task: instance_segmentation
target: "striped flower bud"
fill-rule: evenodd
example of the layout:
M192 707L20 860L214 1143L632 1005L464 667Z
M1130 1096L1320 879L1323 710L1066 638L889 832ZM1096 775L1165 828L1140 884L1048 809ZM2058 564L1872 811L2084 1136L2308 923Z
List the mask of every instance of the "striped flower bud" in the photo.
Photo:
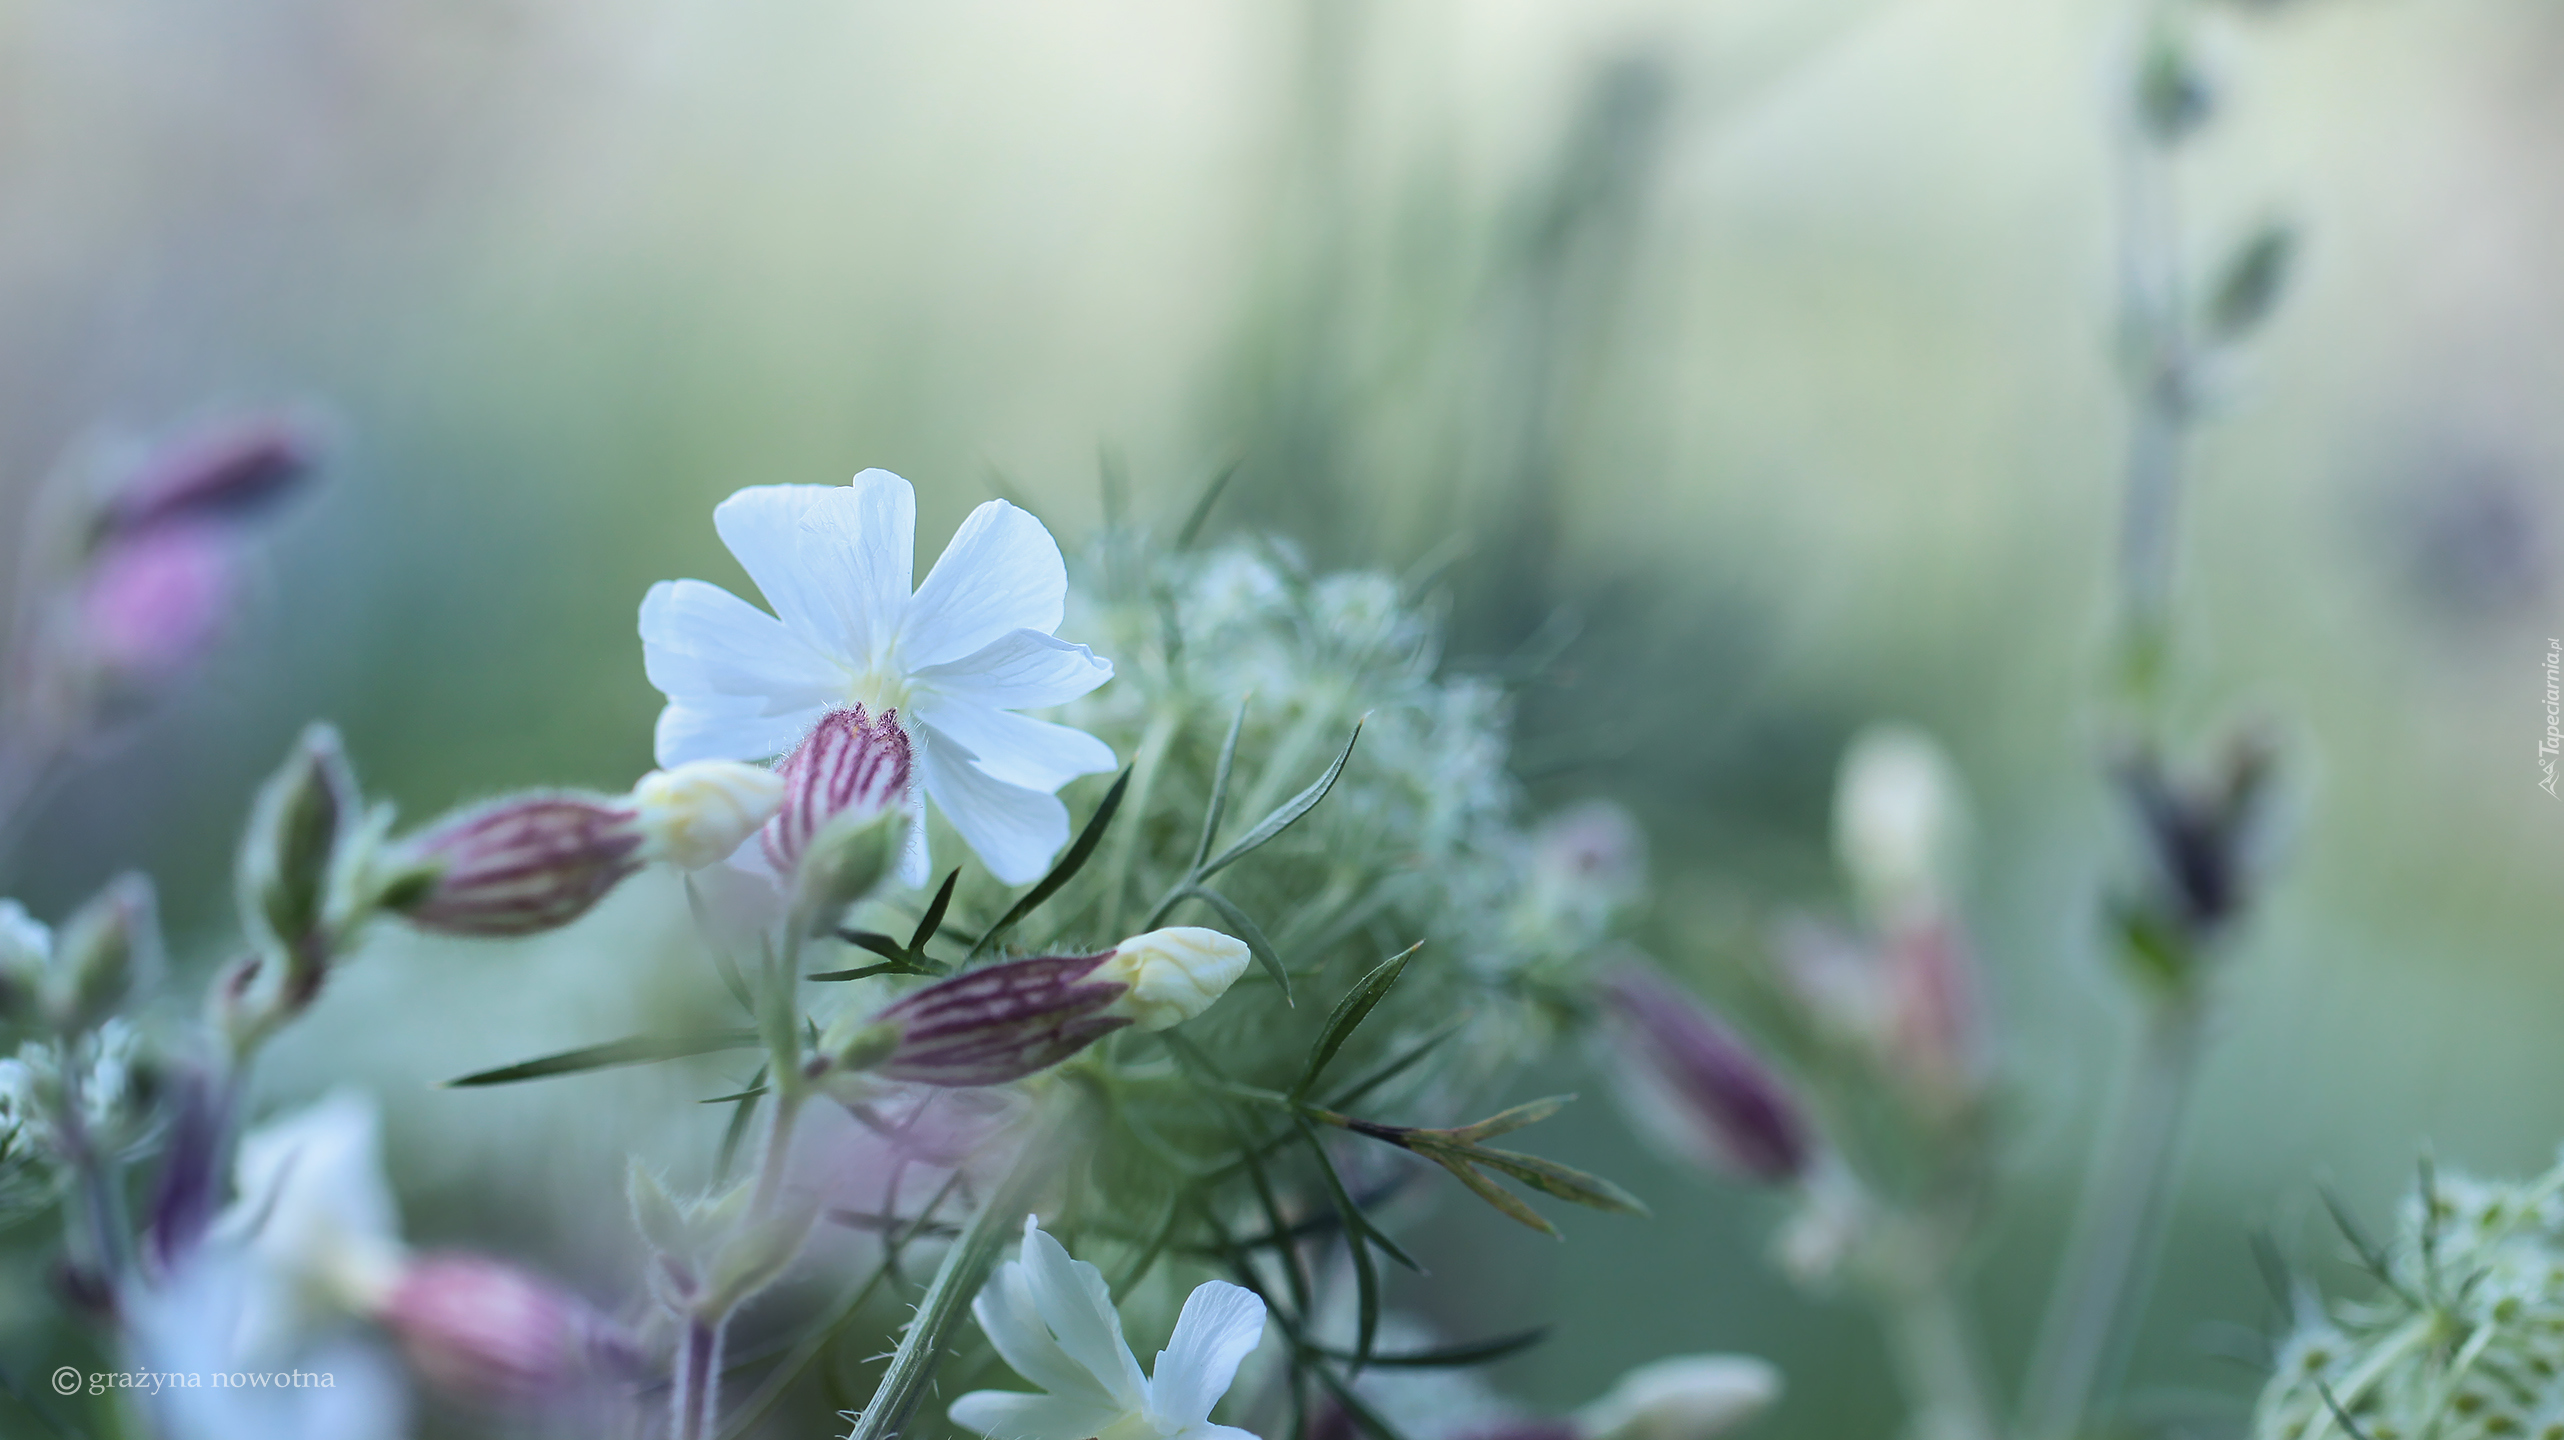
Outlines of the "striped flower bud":
M1814 1155L1815 1144L1797 1100L1760 1057L1702 1005L1649 969L1628 965L1602 981L1602 997L1624 1040L1608 1052L1625 1103L1642 1131L1686 1159L1775 1185L1803 1177Z
M831 825L885 815L905 804L912 772L911 744L892 709L870 717L862 705L825 715L777 769L783 789L780 807L761 835L765 855L779 875L793 875L815 836Z
M775 815L784 796L784 781L774 770L734 761L708 760L651 772L635 785L630 798L645 839L644 856L692 870L718 864L733 853Z
M1162 928L1122 941L1089 978L1122 983L1129 988L1106 1012L1127 1018L1144 1031L1162 1031L1198 1015L1227 992L1248 966L1252 954L1246 943L1220 932L1200 927Z
M1101 1036L1133 1022L1108 1010L1130 990L1129 984L1097 975L1113 954L1033 957L997 963L935 982L905 996L867 1019L849 1016L822 1038L820 1068L948 1087L995 1085L1018 1079L1069 1058Z
M209 524L166 525L106 547L91 568L78 598L79 633L85 650L115 681L142 686L183 672L214 649L232 615L235 584L234 544L230 538Z
M633 806L605 797L575 794L533 794L508 798L446 817L407 844L403 864L426 878L385 902L419 927L441 933L476 936L518 936L554 929L577 918L644 863L645 831Z
M496 1259L469 1253L428 1254L409 1261L374 1317L396 1340L419 1376L446 1395L482 1410L535 1407L572 1397L594 1381L631 1364L631 1343L582 1299L560 1287Z
M312 473L320 446L311 425L286 416L266 415L240 418L206 428L150 453L118 489L98 524L103 538L121 540L172 525L242 520L286 497Z

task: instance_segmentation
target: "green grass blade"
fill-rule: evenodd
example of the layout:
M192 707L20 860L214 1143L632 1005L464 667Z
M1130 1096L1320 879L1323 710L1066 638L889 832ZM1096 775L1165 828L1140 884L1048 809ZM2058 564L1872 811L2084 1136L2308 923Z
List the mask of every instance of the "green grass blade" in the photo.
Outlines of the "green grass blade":
M1289 1092L1293 1101L1304 1099L1349 1038L1400 977L1409 959L1421 948L1421 940L1376 966L1353 986L1331 1012L1299 1079Z
M692 1036L666 1037L643 1036L567 1051L445 1081L444 1088L463 1088L518 1082L606 1068L658 1062L733 1049L753 1048L761 1042L757 1030L737 1029Z
M1090 858L1119 807L1132 776L1134 767L1125 767L1063 857L973 946L965 960L974 960L993 949L1013 927L1072 879Z
M1198 870L1196 879L1205 879L1273 839L1317 805L1328 793L1350 759L1363 727L1358 720L1344 748L1317 781L1273 810L1240 839Z

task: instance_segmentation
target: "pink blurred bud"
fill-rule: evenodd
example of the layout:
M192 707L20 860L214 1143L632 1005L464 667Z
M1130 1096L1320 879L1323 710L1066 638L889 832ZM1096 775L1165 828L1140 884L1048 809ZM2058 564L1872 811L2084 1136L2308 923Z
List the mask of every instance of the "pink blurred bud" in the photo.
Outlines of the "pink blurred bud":
M248 416L205 428L154 451L123 484L99 522L101 538L113 544L171 526L242 520L286 496L311 473L319 446L310 426L285 416Z
M1914 916L1889 928L1881 950L1894 998L1895 1042L1910 1075L1935 1099L1956 1100L1974 1092L1983 1069L1981 1027L1973 965L1964 933L1954 921L1936 913Z
M229 617L234 586L234 560L228 539L214 526L172 525L109 543L93 563L80 598L80 627L87 650L115 675L126 680L152 680L178 672L203 656L220 636Z
M605 1319L576 1295L496 1259L468 1253L426 1255L409 1263L375 1318L393 1335L421 1379L454 1398L483 1409L535 1407L572 1398L599 1379L630 1367L633 1347Z
M1624 1099L1643 1130L1689 1160L1731 1170L1748 1178L1774 1184L1796 1180L1806 1172L1815 1151L1814 1140L1797 1100L1771 1068L1732 1031L1692 997L1647 968L1633 965L1614 970L1601 982L1602 997L1626 1041L1609 1050Z
M577 918L642 865L645 835L634 809L595 797L564 794L537 794L506 799L444 819L410 842L405 860L416 869L413 893L398 884L384 903L424 929L457 935L518 936L556 928Z
M786 786L782 806L761 834L764 853L779 874L792 875L812 837L839 817L881 816L905 803L912 769L911 744L892 709L871 718L861 704L827 714L777 768Z

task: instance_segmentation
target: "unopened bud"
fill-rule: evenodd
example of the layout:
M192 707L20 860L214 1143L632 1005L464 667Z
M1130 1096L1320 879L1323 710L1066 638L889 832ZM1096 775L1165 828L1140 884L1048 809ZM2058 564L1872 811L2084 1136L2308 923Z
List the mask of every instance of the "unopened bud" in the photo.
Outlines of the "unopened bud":
M1603 980L1602 997L1620 1025L1624 1042L1610 1049L1613 1074L1632 1117L1649 1136L1686 1159L1776 1185L1804 1175L1816 1148L1797 1101L1775 1073L1734 1033L1686 993L1645 968L1628 965Z
M472 1254L433 1254L408 1262L375 1318L392 1334L421 1378L449 1396L481 1409L524 1408L562 1400L628 1361L630 1346L606 1319L573 1293L503 1262Z
M1867 904L1887 917L1944 898L1954 883L1968 828L1963 791L1948 757L1927 734L1906 726L1876 726L1861 733L1846 751L1835 795L1834 838L1838 859Z
M1144 1031L1162 1031L1200 1014L1221 997L1244 972L1251 959L1251 949L1243 942L1218 931L1197 927L1162 928L1120 942L1089 978L1095 981L1115 981L1130 987L1105 1013L1126 1017Z
M704 1291L695 1301L697 1315L710 1318L723 1316L779 1279L799 1253L817 1218L816 1204L798 1204L751 1215L719 1245L708 1266Z
M717 864L731 855L774 816L784 797L784 780L775 771L742 762L713 760L694 762L650 773L636 784L629 797L645 841L643 857L693 870Z
M505 799L443 819L405 846L403 866L434 876L411 895L386 901L419 928L446 934L499 937L531 934L560 927L579 917L641 865L645 836L633 810L606 798L567 794L533 794Z
M1730 1433L1768 1408L1782 1393L1782 1377L1776 1367L1758 1358L1740 1355L1690 1355L1665 1358L1636 1367L1624 1375L1607 1394L1576 1415L1576 1429L1583 1440L1707 1440Z
M53 952L53 937L50 929L34 919L16 900L0 900L0 1026L28 1013L38 1004L39 992Z
M874 812L848 811L813 836L791 873L792 921L806 936L833 932L848 908L871 895L895 872L905 849L910 821L903 811Z
M52 1025L66 1033L87 1030L104 1022L158 973L161 963L161 946L152 887L144 876L129 873L118 878L65 923L45 982L43 1007Z
M336 731L324 723L307 727L283 766L261 787L239 856L238 879L242 911L270 948L299 970L312 963L311 942L320 934L327 912L334 859L342 834L359 820L359 794Z
M138 686L179 673L210 652L231 617L236 565L230 540L209 525L168 525L108 545L95 559L80 595L80 630L85 650L117 680Z
M926 985L864 1020L841 1020L822 1041L823 1052L846 1072L865 1072L886 1079L952 1087L996 1085L1018 1079L1067 1059L1103 1035L1132 1023L1109 1009L1128 992L1126 983L1099 977L1108 955L1035 957L1001 962Z
M857 822L898 811L906 798L912 771L911 743L891 709L874 718L858 705L826 715L776 769L783 786L781 804L762 834L765 855L779 874L792 875L821 832L843 822Z
M152 453L121 486L99 523L104 538L126 538L171 525L242 520L285 497L310 474L319 447L311 426L286 416L247 416L198 431Z

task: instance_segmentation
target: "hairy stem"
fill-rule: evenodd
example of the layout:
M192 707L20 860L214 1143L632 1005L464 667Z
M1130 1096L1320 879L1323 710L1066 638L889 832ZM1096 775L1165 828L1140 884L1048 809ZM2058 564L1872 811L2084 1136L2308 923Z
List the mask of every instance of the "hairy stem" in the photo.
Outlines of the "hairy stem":
M718 1405L724 1321L690 1318L679 1349L671 1397L672 1413L671 1440L705 1440L712 1435Z
M922 1398L954 1329L1010 1241L1017 1239L1032 1196L1047 1177L1064 1135L1076 1129L1069 1111L1080 1098L1065 1086L1028 1126L1028 1138L1003 1180L949 1248L872 1397L845 1440L884 1440L903 1431Z
M2194 996L2159 1001L2148 1023L2135 1067L2085 1185L2057 1283L2039 1330L2039 1340L2024 1383L2019 1432L2023 1440L2072 1440L2091 1406L2113 1388L2147 1291L2142 1277L2161 1237L2178 1168L2178 1143L2202 1048L2203 1013Z

